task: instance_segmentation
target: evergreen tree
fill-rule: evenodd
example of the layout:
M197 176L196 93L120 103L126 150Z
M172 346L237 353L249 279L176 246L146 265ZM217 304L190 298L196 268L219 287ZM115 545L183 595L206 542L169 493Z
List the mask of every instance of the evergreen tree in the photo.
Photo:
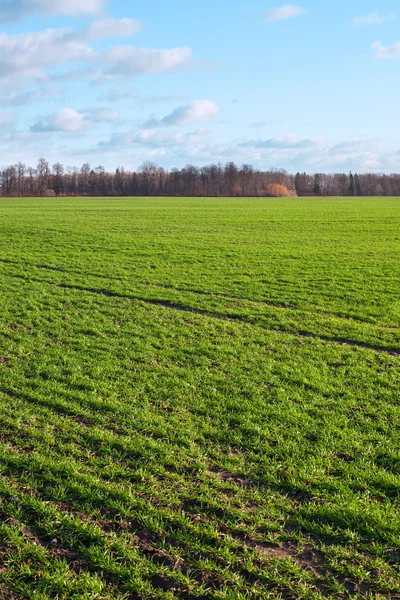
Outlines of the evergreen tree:
M313 193L317 195L320 195L320 189L321 191L320 184L320 176L319 174L315 174L313 184Z
M295 187L296 193L299 197L300 196L301 190L301 185L300 180L301 182L301 177L299 172L298 171L295 177Z
M361 194L361 187L360 178L358 174L356 173L354 176L355 192L357 196L360 196Z
M354 178L353 174L350 171L349 182L349 193L352 197L353 196L355 191Z

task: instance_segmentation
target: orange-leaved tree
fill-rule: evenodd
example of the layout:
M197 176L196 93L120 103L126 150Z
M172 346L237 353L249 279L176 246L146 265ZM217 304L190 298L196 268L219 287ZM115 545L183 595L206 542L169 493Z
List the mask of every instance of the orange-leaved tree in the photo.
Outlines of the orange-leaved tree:
M274 197L292 197L296 196L296 192L294 190L290 190L289 188L284 185L276 183L274 183L266 185L266 192L267 196Z

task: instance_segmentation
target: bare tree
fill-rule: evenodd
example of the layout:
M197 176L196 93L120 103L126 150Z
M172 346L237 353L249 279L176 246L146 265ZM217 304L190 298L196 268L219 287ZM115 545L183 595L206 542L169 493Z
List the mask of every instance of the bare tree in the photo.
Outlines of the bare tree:
M36 172L37 170L37 193L42 196L46 195L49 188L49 183L50 169L49 164L44 158L40 158L38 162Z
M65 169L60 162L55 163L51 170L47 161L42 157L38 162L36 169L27 166L21 162L4 168L0 172L0 193L4 196L67 195L76 196L81 195L104 196L160 195L193 196L249 196L262 197L275 195L294 196L320 196L373 195L400 196L400 174L331 174L317 173L312 175L298 172L295 176L282 169L257 170L247 163L239 167L231 161L223 165L213 164L199 168L190 164L181 169L173 169L169 172L150 161L145 162L137 172L131 172L122 167L117 168L114 173L109 173L101 166L92 169L87 162L79 169L69 166Z

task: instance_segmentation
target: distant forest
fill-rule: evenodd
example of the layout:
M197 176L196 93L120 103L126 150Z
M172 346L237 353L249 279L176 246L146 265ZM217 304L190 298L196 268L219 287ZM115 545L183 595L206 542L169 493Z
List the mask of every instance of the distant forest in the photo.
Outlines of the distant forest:
M213 164L199 168L192 165L168 171L151 162L146 162L136 172L119 168L114 172L108 172L101 166L93 168L87 163L80 168L63 166L59 162L51 166L45 159L40 159L35 169L22 163L7 167L0 171L0 194L7 197L36 196L232 196L242 197L317 196L400 196L400 174L325 174L319 173L312 175L304 173L290 174L284 170L274 169L263 171L246 164L239 167L232 162L225 164Z

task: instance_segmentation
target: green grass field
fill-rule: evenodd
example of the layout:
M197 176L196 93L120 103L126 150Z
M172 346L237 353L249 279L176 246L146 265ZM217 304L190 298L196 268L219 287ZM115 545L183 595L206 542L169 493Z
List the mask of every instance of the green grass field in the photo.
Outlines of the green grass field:
M109 198L105 199L0 199L0 598L50 599L245 599L400 598L400 420L400 198L237 199Z

